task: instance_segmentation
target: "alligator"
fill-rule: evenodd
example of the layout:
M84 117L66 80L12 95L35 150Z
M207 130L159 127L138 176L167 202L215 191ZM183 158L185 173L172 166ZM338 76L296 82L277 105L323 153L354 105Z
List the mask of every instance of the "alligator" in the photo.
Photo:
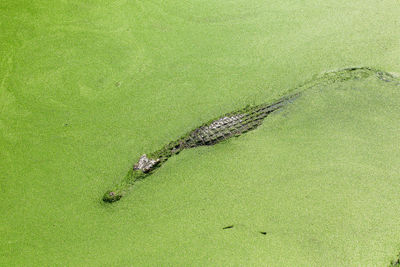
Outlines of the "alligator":
M211 146L233 137L237 137L260 126L266 117L292 103L298 98L307 90L314 87L351 80L358 80L373 77L384 82L394 82L398 85L400 85L399 81L393 74L368 67L353 67L343 69L336 71L331 71L315 77L309 81L291 91L285 96L271 103L267 103L251 106L249 105L239 110L225 114L202 125L156 151L148 154L143 154L130 170L121 183L111 190L107 191L103 197L103 201L111 203L120 200L138 180L144 179L152 174L159 168L171 157L178 154L185 149L195 148L201 146Z

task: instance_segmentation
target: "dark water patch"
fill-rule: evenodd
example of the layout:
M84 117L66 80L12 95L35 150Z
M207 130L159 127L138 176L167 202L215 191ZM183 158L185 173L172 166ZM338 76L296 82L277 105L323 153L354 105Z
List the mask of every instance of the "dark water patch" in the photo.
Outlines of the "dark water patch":
M400 253L397 258L398 259L393 260L390 264L390 267L400 267Z

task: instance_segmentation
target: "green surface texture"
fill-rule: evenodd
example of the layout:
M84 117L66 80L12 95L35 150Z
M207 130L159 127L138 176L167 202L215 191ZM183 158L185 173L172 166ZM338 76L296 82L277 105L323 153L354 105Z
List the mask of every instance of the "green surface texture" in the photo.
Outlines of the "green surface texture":
M400 2L396 0L366 0L274 1L245 0L227 1L126 0L48 1L1 0L0 8L0 266L244 266L387 266L398 258L400 250L400 91L399 86L370 79L314 88L283 112L270 116L257 130L213 146L187 150L170 159L157 173L137 184L134 191L113 205L103 204L101 197L113 184L117 184L141 154L155 150L209 120L230 111L275 100L317 74L350 66L368 66L394 73L400 73Z

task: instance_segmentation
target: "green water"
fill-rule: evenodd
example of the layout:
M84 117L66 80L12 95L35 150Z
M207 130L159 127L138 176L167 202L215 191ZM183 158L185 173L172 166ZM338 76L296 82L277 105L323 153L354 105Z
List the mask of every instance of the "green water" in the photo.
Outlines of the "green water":
M118 203L106 206L101 200L103 193L122 178L141 154L156 149L210 119L252 103L262 103L276 98L318 73L349 66L370 66L392 72L400 72L400 1L152 1L4 1L0 3L0 212L0 265L17 266L67 265L71 266L136 265L199 265L386 266L400 253L400 198L398 192L400 164L399 144L400 120L400 88L396 86L372 80L351 82L312 90L283 112L268 118L258 130L214 146L185 151L170 160L156 174L137 184L132 192Z

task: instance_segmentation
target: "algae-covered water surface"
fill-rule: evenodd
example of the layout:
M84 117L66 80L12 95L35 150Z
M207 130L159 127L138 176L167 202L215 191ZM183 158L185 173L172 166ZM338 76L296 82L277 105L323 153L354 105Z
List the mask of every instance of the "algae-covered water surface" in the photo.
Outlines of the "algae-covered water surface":
M117 266L198 265L301 266L385 266L398 264L400 248L400 151L400 88L397 77L400 72L400 2L396 0L372 1L155 1L43 1L3 0L0 4L0 254L0 265L11 266ZM211 119L244 107L270 103L327 73L353 66L368 66L393 78L387 81L370 76L330 83L316 83L299 98L279 112L272 114L255 130L217 144L183 151L148 178L135 182L130 194L112 204L102 202L103 193L117 185L143 153L154 151Z

